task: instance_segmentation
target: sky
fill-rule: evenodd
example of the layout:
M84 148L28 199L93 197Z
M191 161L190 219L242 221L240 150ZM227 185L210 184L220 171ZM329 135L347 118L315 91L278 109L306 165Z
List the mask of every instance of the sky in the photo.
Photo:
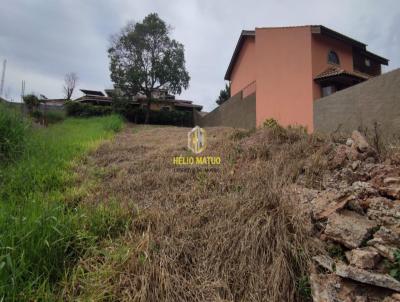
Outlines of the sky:
M216 107L215 101L220 91L225 85L224 76L241 30L263 27L321 24L369 45L367 49L390 60L389 66L385 66L384 71L400 68L400 0L316 0L245 0L52 0L1 0L0 9L0 63L7 58L7 65L3 95L15 101L20 101L21 83L23 79L26 83L25 93L43 94L49 98L63 98L63 86L65 73L74 72L79 76L78 89L102 90L112 87L107 53L111 35L116 34L129 21L142 21L147 14L155 12L172 27L172 37L185 45L186 67L191 77L190 86L179 98L188 99L204 106L204 111L210 111ZM75 91L74 97L81 96L80 91Z

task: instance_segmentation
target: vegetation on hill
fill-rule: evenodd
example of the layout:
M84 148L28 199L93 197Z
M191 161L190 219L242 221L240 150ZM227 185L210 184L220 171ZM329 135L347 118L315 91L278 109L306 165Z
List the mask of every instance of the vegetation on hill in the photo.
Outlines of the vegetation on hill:
M122 127L122 119L116 116L86 119L70 119L47 128L36 128L29 131L29 136L25 135L25 122L12 112L5 113L1 109L0 114L1 135L9 131L4 125L19 129L15 136L25 138L23 151L15 162L1 165L0 171L0 301L24 301L55 300L56 284L87 249L93 247L99 239L115 234L124 229L126 220L123 213L118 206L111 203L106 207L90 207L72 203L78 195L73 186L75 177L72 167L80 164L83 155L97 146L103 141L109 138ZM10 152L18 147L19 140L12 138L6 142L12 145L2 149L3 155L10 156Z

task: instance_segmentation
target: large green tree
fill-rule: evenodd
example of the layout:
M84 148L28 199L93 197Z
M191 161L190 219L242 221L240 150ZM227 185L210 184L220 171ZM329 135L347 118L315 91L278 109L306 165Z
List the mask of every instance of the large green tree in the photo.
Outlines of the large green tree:
M172 94L180 94L183 88L186 89L189 84L190 77L185 67L184 46L180 43L170 37L170 28L155 12L146 16L142 22L133 23L131 22L126 25L119 34L114 37L108 52L110 60L110 64L111 78L117 88L121 89L126 96L131 96L141 93L147 96L147 106L146 123L149 122L151 98L153 89L165 89Z

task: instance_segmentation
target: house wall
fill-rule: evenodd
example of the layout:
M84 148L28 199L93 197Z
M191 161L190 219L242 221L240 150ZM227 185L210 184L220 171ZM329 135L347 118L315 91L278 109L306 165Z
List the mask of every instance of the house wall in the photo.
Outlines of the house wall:
M313 81L316 76L331 66L338 66L336 65L328 63L328 54L330 50L335 51L339 57L340 67L348 71L353 71L353 61L352 46L348 45L343 42L324 36L318 35L312 35L311 41L312 43L312 75L313 93L313 100L321 98L321 90L319 85Z
M302 27L280 28L256 28L256 82L257 86L256 97L256 121L257 125L261 125L267 118L274 118L281 124L285 126L298 124L306 126L311 132L313 129L313 101L311 43L311 30L309 26Z
M256 64L255 55L255 37L247 37L244 42L240 51L234 67L231 74L231 95L235 95L251 83L255 81L255 62Z
M371 129L376 121L379 123L381 129L385 135L400 133L400 68L391 72L378 76L367 81L337 92L329 96L319 99L314 102L314 123L316 131L325 132L331 132L338 129L344 132L350 132L355 129L362 128L366 128Z
M202 127L224 126L229 127L249 129L253 128L257 125L255 124L256 118L256 97L255 93L251 94L246 97L242 98L242 92L239 92L228 100L206 115L201 117L198 112L194 111L194 119L195 125Z

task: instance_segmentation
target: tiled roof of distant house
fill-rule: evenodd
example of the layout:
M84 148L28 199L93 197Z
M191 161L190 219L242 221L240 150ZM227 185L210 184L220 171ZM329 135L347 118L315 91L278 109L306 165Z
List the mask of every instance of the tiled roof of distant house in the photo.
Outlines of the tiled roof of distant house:
M333 66L331 66L321 73L317 75L314 79L317 80L325 79L328 78L342 75L347 76L364 79L368 79L371 77L370 76L360 73L356 72L352 71L354 72L347 71L341 68Z

